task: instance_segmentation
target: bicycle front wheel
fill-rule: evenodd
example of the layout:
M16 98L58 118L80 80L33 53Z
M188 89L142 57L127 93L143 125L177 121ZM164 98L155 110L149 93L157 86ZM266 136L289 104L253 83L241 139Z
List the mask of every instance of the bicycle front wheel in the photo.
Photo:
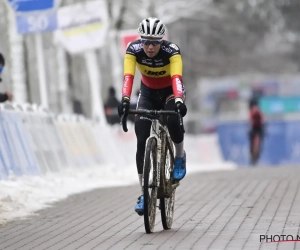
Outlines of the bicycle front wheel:
M163 227L166 230L171 229L173 221L174 208L175 200L175 188L172 187L173 181L172 175L174 166L174 153L173 146L172 142L169 140L165 142L165 156L162 162L163 163L161 167L161 177L164 181L164 184L166 188L166 197L161 198L160 201L161 218ZM168 137L166 138L169 139Z
M144 224L146 233L152 233L154 229L156 212L157 194L157 143L155 138L150 138L147 143L145 154L144 165Z

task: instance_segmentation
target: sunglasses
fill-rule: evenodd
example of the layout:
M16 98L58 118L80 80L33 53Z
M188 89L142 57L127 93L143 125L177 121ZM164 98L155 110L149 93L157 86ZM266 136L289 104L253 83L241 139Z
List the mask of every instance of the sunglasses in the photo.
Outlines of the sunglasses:
M157 46L157 45L161 44L162 40L153 40L141 39L141 43L148 46L149 45Z

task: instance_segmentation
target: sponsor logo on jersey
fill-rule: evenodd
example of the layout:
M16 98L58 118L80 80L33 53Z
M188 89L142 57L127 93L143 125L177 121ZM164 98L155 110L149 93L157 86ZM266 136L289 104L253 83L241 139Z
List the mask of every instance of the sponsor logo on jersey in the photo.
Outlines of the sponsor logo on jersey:
M126 76L125 74L124 78L123 87L123 93L127 93L128 89L130 86L129 87L129 82L130 76Z
M162 45L161 48L165 51L169 53L172 53L172 49L168 47L167 47L164 45Z
M170 44L169 46L176 50L179 50L178 46L174 44Z
M152 65L152 60L150 59L151 60L147 59L143 59L142 62L142 64L151 65Z
M130 46L132 50L133 49L134 51L138 51L142 49L142 44L134 44Z
M165 70L159 71L154 72L154 71L149 70L145 70L144 73L145 75L152 76L158 76L156 77L161 76L162 76L167 73L166 72Z
M182 83L180 79L178 78L176 78L176 87L178 92L183 93Z

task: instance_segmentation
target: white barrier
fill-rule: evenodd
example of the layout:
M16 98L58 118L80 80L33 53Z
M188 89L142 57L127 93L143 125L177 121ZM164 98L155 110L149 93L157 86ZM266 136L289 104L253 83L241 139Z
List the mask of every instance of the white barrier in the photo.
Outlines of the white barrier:
M1 170L2 173L6 173L5 178L9 176L7 175L13 174L18 176L26 174L32 175L33 174L39 174L39 170L32 150L28 147L28 143L26 131L22 123L22 117L19 111L14 110L11 105L6 104L1 107L1 111L0 116L1 122L0 126L1 130L1 154L2 166L5 168Z
M94 132L94 126L91 121L87 120L82 117L70 116L60 116L54 123L59 135L63 142L64 146L67 151L68 158L73 166L84 167L102 163L101 160L101 151L98 142L99 139Z
M7 103L0 106L0 179L7 179L9 175L14 175L18 176L25 175L45 174L49 172L57 172L66 167L88 167L94 165L98 165L102 163L102 153L99 146L98 137L99 133L96 133L95 125L90 121L78 116L62 116L56 117L46 110L40 109L33 105L12 105Z
M109 126L101 124L97 124L81 116L71 115L60 115L56 117L51 113L36 106L27 104L22 106L7 104L0 104L0 179L7 179L10 174L18 176L44 174L51 172L58 172L65 168L77 168L81 169L96 165L100 167L104 165L109 165L117 171L126 171L130 168L135 168L136 137L134 131L134 127L132 123L128 123L128 133L123 132L119 125L113 126ZM198 136L187 136L185 140L185 148L187 153L188 171L207 170L207 171L225 168L232 167L232 164L224 164L220 152L216 136L210 136L206 137Z

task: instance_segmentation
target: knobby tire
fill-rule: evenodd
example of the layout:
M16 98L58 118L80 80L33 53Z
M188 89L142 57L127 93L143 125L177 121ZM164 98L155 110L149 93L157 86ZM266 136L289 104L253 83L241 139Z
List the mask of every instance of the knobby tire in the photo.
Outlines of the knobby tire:
M156 210L157 196L157 158L157 143L155 138L149 138L146 147L144 163L144 224L146 233L152 233L154 229L155 223Z
M166 230L171 229L173 221L174 210L175 198L175 190L177 189L172 190L173 178L172 179L174 164L174 154L173 145L169 138L166 136L164 155L162 155L161 174L161 179L167 189L167 197L160 198L161 219L163 227Z

